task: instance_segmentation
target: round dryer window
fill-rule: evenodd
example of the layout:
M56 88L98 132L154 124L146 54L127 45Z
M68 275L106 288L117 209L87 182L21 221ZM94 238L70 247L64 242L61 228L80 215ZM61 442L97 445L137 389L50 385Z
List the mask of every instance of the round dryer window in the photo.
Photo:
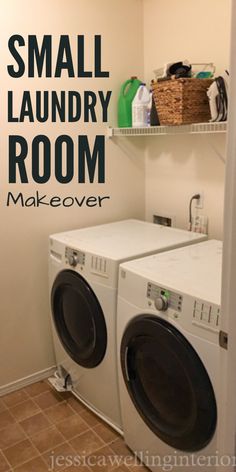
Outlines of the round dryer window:
M123 375L128 391L133 403L146 424L159 438L172 447L187 452L197 451L205 447L210 441L215 431L217 418L216 401L212 385L207 372L201 360L196 352L185 337L174 327L170 323L155 316L141 315L131 321L123 336L121 347L121 363Z
M87 368L92 368L97 366L102 360L105 354L107 345L107 334L106 325L102 309L97 298L92 289L83 277L71 270L64 270L59 273L54 282L51 294L51 303L54 322L59 337L65 349L72 359L78 364Z

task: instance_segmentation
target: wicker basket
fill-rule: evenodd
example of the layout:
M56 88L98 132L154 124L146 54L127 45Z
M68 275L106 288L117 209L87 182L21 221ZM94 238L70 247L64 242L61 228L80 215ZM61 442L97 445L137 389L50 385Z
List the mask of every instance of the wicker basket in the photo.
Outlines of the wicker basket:
M170 79L170 80L154 82L152 87L153 89L153 95L159 119L161 125L177 125L193 123L205 122L209 121L211 117L208 98L206 93L213 80L211 79L183 78L178 79Z

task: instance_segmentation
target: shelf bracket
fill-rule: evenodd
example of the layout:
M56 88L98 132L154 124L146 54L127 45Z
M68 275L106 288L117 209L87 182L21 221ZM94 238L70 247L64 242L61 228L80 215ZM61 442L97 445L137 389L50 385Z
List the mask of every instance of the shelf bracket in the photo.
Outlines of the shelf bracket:
M114 134L114 128L110 127L108 127L107 130L107 136L110 140L113 136Z

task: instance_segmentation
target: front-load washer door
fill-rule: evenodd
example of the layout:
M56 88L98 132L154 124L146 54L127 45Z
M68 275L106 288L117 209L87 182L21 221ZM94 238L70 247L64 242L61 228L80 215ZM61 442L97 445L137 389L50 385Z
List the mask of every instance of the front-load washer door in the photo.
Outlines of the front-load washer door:
M168 322L156 316L140 315L132 320L128 325L123 336L121 346L121 364L124 380L130 396L134 405L144 421L148 426L162 441L178 450L189 452L197 451L205 447L211 440L215 431L217 418L216 401L212 385L207 372L199 356L184 336L173 326Z
M83 277L74 271L70 270L63 270L57 276L52 287L51 298L52 313L56 330L62 344L69 355L77 364L87 368L93 368L100 364L105 354L107 345L107 334L106 325L102 309L96 296L92 289Z

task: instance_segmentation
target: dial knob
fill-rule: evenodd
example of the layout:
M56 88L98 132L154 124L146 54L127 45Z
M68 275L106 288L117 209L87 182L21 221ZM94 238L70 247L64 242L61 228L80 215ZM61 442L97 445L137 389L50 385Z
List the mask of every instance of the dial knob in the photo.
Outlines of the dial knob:
M165 296L161 295L159 296L161 297L157 297L154 302L156 309L160 311L166 311L168 308L168 300Z
M77 263L78 263L77 256L73 255L70 255L68 261L70 266L75 267L76 267Z

